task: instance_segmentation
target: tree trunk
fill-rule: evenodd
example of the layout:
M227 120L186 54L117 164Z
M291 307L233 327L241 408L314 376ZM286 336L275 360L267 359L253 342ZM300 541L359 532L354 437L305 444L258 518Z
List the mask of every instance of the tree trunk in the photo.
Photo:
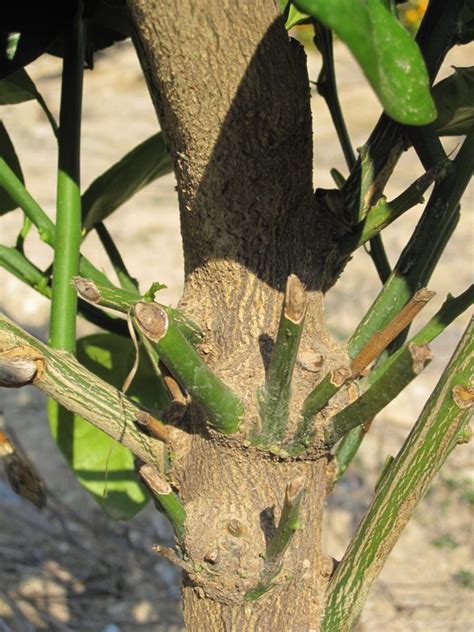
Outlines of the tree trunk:
M229 438L205 430L198 408L193 406L187 428L192 430L182 442L170 476L187 509L185 552L194 569L185 573L183 592L185 621L190 631L253 630L318 630L321 596L332 567L321 555L320 541L323 506L332 471L324 451L285 462L249 445L248 436L259 423L256 390L264 381L265 369L276 333L286 279L293 272L303 281L309 295L309 308L293 384L289 430L294 430L302 401L318 380L316 364L323 373L346 362L343 351L335 347L326 333L323 321L322 291L332 284L338 257L329 214L315 206L312 183L312 135L309 85L303 48L288 36L273 0L194 1L130 0L137 49L160 121L174 159L178 187L185 266L185 288L180 308L188 312L205 334L199 350L209 365L245 402L246 414L240 433ZM302 473L306 478L299 529L286 554L274 588L255 602L244 601L244 593L257 585L266 541L278 521L287 484ZM320 359L315 363L302 362L302 358Z

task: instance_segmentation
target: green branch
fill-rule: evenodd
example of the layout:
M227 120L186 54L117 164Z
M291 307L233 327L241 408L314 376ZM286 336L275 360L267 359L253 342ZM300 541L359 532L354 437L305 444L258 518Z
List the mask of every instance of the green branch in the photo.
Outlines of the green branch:
M454 320L474 303L474 285L471 285L468 289L456 298L449 296L435 316L406 344L391 356L371 373L365 382L365 392L356 400L332 418L326 434L327 445L333 445L344 435L353 429L368 423L414 379L431 359L428 344L444 331ZM344 454L344 460L348 459Z
M246 601L254 601L259 598L273 586L273 581L281 570L284 554L288 547L296 531L300 528L299 519L299 514L300 506L304 491L305 480L304 476L298 476L287 485L284 502L278 526L274 534L270 540L265 551L264 558L264 566L260 576L260 581L256 587L247 591L244 597Z
M345 237L341 245L343 252L350 253L374 237L397 219L404 213L424 201L423 194L431 185L438 178L444 173L445 162L444 160L442 167L436 167L424 174L416 180L403 192L393 200L388 202L383 195L369 211L365 219L359 225L354 228L353 234Z
M27 190L21 181L4 160L0 157L0 184L7 192L31 221L38 231L39 236L42 241L54 249L55 247L55 226L45 212ZM112 285L108 278L84 257L81 255L79 263L79 271L81 275L89 277L102 284L107 285Z
M20 280L34 289L47 298L51 298L51 289L49 285L49 277L27 259L24 254L19 251L15 248L4 246L0 244L0 266L4 268Z
M50 246L54 248L54 239L55 229L53 223L27 190L21 181L16 175L3 158L0 158L0 184L10 196L24 212L26 216L30 219L37 229L41 240Z
M160 358L183 388L199 403L207 414L209 423L217 430L224 434L232 434L238 431L244 412L243 403L209 368L183 334L175 322L172 314L156 303L146 302L139 302L134 305L132 315L134 323L141 332L153 343Z
M137 292L133 293L127 290L119 288L110 284L105 285L90 279L80 277L76 277L73 281L73 285L80 296L85 300L95 305L98 305L118 311L127 315L137 302L142 301L146 301L153 302L155 292L164 287L158 283L153 283L150 289L142 297ZM171 316L182 333L191 344L197 344L202 338L202 334L197 326L185 315L180 311L170 307L162 307Z
M303 329L307 305L307 299L303 285L295 275L290 275L287 282L284 301L277 336L271 356L266 376L266 381L259 394L262 423L261 431L255 439L258 444L270 445L281 440L284 434L288 419L292 377Z
M317 91L325 100L333 121L333 122L349 171L355 166L356 159L344 119L338 96L334 60L332 31L316 20L312 20L313 26L315 33L314 42L319 51L321 52L323 63L317 82Z
M423 214L409 242L402 253L396 267L377 298L359 325L349 341L349 356L354 357L376 332L383 328L414 294L422 286L426 284L445 247L447 239L459 215L459 201L471 177L474 166L474 129L466 138L457 156L447 170L446 177L436 184Z
M379 574L388 556L429 485L449 454L457 443L469 417L474 399L471 382L474 366L474 327L471 321L451 360L399 453L380 482L373 501L350 543L329 584L321 632L348 632L356 620L373 582Z
M358 161L341 190L345 199L346 221L354 226L363 219L367 210L380 196L405 146L405 135L406 129L383 113L360 154ZM463 0L452 0L448 3L443 0L431 0L418 31L416 39L424 58L431 83L434 79L441 64L450 48L455 45L459 26L459 15L463 4Z
M59 350L53 350L19 327L4 316L0 314L0 362L15 359L20 363L34 362L34 372L19 386L31 383L65 408L84 419L126 447L142 461L153 465L164 472L165 448L164 443L146 435L137 428L138 421L145 411L115 388L99 378L76 360L72 354Z
M185 509L178 496L172 490L170 486L160 475L156 468L150 465L143 465L139 471L140 476L151 491L156 499L159 505L172 524L175 535L179 545L184 546L186 513Z
M137 280L131 277L121 256L108 230L103 222L99 222L95 227L98 236L113 267L120 285L123 289L133 293L138 292L138 284Z
M76 330L77 296L71 282L73 277L78 274L81 233L80 157L80 140L83 76L85 52L85 25L82 15L84 9L83 3L79 1L76 15L72 25L66 32L64 38L65 46L63 67L58 145L59 150L57 192L57 205L51 305L49 341L52 348L65 350L74 353L76 346Z
M343 385L359 376L370 364L399 334L409 324L432 297L435 294L423 289L418 291L409 303L380 331L375 334L353 359L349 368L343 367L329 372L313 390L304 401L301 414L301 419L293 442L286 448L289 453L297 453L311 441L313 420L316 414L327 405L330 399L341 389Z

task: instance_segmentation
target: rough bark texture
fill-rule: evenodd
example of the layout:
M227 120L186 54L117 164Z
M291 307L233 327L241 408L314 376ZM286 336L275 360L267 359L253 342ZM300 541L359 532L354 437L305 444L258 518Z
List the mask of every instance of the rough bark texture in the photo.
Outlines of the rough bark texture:
M174 159L180 205L185 264L185 291L180 305L205 332L200 351L214 371L243 399L247 411L240 436L228 439L204 431L198 409L191 413L188 427L194 430L186 437L174 463L171 479L186 507L186 553L196 570L185 575L183 593L186 624L192 632L231 630L315 630L319 628L321 595L329 573L320 551L320 528L328 474L327 457L322 453L286 463L248 446L247 435L259 423L256 388L264 382L266 365L276 333L286 279L291 272L300 278L308 290L309 306L299 358L318 358L321 375L345 362L344 354L333 346L324 329L322 292L332 281L328 272L335 254L329 216L315 207L312 186L312 140L309 85L303 48L288 37L273 0L196 2L184 0L178 3L153 0L130 0L137 48L161 124ZM244 602L243 593L257 584L266 540L278 521L287 483L299 474L305 474L307 483L301 511L301 528L290 545L275 587L257 602ZM297 409L320 377L300 359L296 366L289 429L295 429Z

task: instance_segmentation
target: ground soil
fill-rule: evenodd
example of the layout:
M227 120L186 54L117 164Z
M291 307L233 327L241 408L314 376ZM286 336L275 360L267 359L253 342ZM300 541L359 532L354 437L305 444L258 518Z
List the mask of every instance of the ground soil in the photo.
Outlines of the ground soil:
M51 442L44 410L44 398L32 388L0 392L0 419L11 429L40 473L49 491L48 507L40 512L12 492L0 472L0 630L27 631L36 630L124 632L170 632L182 629L179 607L179 573L150 551L153 543L171 542L169 529L159 514L149 507L128 524L111 523L77 484ZM416 511L415 517L404 532L369 599L359 623L358 632L465 632L473 628L472 503L472 448L464 446L457 449ZM157 130L156 120L131 44L119 44L114 55L106 53L97 57L95 70L86 74L85 84L82 169L84 187L122 155ZM466 316L457 320L433 347L436 357L428 369L378 417L355 463L329 500L325 528L326 552L339 559L369 500L386 455L395 454L438 378L466 324ZM182 259L174 178L170 175L148 187L112 217L108 226L129 267L145 289L155 280L168 284L160 300L176 304L182 287ZM0 112L17 150L29 189L48 213L54 213L56 146L43 114L33 102L4 108ZM326 317L335 337L343 339L351 332L378 291L379 284L368 255L358 252L327 300ZM419 319L421 325L437 309L449 291L456 295L469 284L472 268L473 189L465 197L463 218L429 286L438 294ZM355 146L362 144L379 116L380 106L344 46L336 45L336 56L341 98ZM47 336L48 302L0 269L0 309L44 340ZM345 173L342 156L324 103L316 94L313 98L315 145L315 186L333 187L329 169L335 166ZM60 60L45 56L28 69L54 113L58 113ZM386 245L393 264L421 212L421 205L387 231ZM422 169L414 154L408 151L401 160L387 192L390 198L403 190ZM1 243L13 244L22 219L18 210L0 219ZM28 239L27 250L38 265L47 267L51 253L34 235ZM93 235L86 242L85 251L98 266L110 269ZM459 49L451 53L446 65L469 66L468 51ZM309 60L311 78L316 79L320 60L314 52ZM449 150L457 148L458 138L446 143ZM87 324L80 323L81 334L92 330Z

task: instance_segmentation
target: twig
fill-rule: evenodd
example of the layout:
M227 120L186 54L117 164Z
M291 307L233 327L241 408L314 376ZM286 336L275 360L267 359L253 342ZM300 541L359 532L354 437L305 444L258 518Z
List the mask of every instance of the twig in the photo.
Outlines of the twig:
M270 360L265 383L260 393L261 405L262 428L256 440L259 444L270 445L282 439L288 419L288 411L293 371L298 351L306 313L307 299L303 285L295 275L290 275L287 282L284 301L277 336Z
M414 379L431 359L431 355L428 344L444 331L447 326L474 302L474 285L456 298L449 296L436 315L406 344L372 372L366 380L366 390L359 398L332 418L326 434L328 444L332 445L352 429L368 423Z
M359 352L356 357L352 360L351 366L352 378L358 376L398 335L409 324L431 299L436 294L424 288L417 291L413 297L392 321L385 326L384 329L376 333L370 340Z
M349 344L349 354L353 359L376 332L381 330L408 301L420 287L427 283L444 248L447 238L459 214L459 201L469 182L474 166L474 129L466 138L457 156L447 169L447 173L443 180L436 183L424 212L409 242L405 248L391 276L351 337Z
M296 531L300 528L299 519L299 510L304 491L305 481L305 476L298 476L287 485L284 502L278 526L273 536L267 546L264 556L264 567L260 575L260 581L256 587L247 591L244 597L246 601L255 601L271 588L275 578L281 570L284 554L290 543Z

